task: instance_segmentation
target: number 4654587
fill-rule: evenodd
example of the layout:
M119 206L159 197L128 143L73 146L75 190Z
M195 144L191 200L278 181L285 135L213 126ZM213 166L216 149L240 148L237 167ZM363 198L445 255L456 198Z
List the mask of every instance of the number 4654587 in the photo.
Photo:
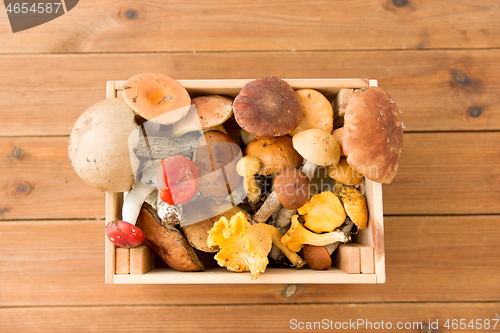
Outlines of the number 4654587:
M452 330L461 329L467 329L467 328L471 329L484 330L495 329L500 319L494 318L496 319L479 319L467 321L466 319L454 319L452 320L448 319L443 326L448 329L454 329Z
M6 7L6 11L10 14L11 13L20 14L18 13L26 14L31 13L36 14L49 13L47 14L54 13L58 13L59 8L60 10L61 3L35 3L30 7L28 3L8 3L10 4Z

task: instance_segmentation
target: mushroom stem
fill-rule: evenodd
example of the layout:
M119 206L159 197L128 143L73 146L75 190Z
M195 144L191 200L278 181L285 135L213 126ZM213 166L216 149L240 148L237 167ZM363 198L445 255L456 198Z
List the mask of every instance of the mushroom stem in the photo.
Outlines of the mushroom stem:
M264 223L281 204L275 191L273 191L266 199L260 208L256 213L254 217L254 221L258 223Z
M306 263L297 253L292 251L286 246L281 242L282 234L274 227L270 226L272 229L272 242L276 247L280 249L285 256L289 259L293 266L294 267L298 269L302 268Z
M307 160L305 160L305 161L302 167L301 166L301 170L310 180L312 179L317 167L317 165L313 164Z
M336 242L340 242L345 243L351 239L349 235L344 233L341 231L335 231L321 234L317 234L305 228L298 220L298 215L294 215L292 218L292 223L290 228L287 232L282 238L282 243L287 246L291 251L298 252L302 247L305 244L320 246L324 246Z
M142 205L152 192L155 188L148 188L140 185L131 189L126 196L122 208L122 221L135 225L141 209Z
M260 188L257 183L254 176L259 172L262 167L262 161L255 157L250 155L246 155L239 160L237 164L236 169L237 173L244 178L243 181L244 189L245 189L248 202L252 207L258 202L261 192Z
M330 255L337 249L341 242L335 242L327 245L325 245L325 249L326 249L329 255ZM346 234L349 234L351 230L354 225L354 223L349 219L348 223L340 230Z

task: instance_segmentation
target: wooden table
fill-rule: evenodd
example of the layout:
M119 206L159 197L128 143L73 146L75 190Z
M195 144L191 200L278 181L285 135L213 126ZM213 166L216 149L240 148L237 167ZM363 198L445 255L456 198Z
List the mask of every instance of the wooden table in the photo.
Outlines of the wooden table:
M446 321L500 319L500 2L496 0L458 1L381 0L373 1L197 1L176 1L81 1L76 8L56 20L13 35L4 10L0 10L0 247L0 332L199 332L202 328L217 332L283 332L315 321L327 325L359 320L373 323L416 323L413 332L435 332L429 324L438 320L441 332ZM406 128L399 172L392 184L384 186L385 238L387 283L380 285L104 285L104 194L85 185L72 170L67 155L68 134L75 120L89 106L105 97L105 80L124 79L141 72L160 72L178 79L252 78L269 75L285 78L341 78L362 77L378 79L380 86L391 94L401 111ZM467 326L462 332L479 330Z

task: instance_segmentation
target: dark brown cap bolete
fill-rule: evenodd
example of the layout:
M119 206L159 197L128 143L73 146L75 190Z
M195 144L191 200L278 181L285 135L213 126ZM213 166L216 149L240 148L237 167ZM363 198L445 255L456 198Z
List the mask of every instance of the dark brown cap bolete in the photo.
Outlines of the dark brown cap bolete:
M382 183L390 183L395 176L397 172L403 141L403 124L400 118L400 113L393 99L383 90L377 87L370 87L355 90L347 103L344 121L343 146L344 153L347 157L347 162L357 171L368 179Z
M281 137L256 137L249 143L245 150L245 154L248 155L254 156L261 160L263 165L259 172L260 175L271 175L280 172L288 167L298 167L302 164L303 160L301 156L293 147L292 139L288 136L283 136Z
M137 114L146 119L159 123L168 125L176 122L185 116L189 110L191 103L191 99L187 91L179 82L172 78L163 74L147 73L144 73L135 75L127 80L124 86L122 98Z
M298 97L294 90L289 84L282 80L272 76L257 79L246 83L234 100L234 112L235 118L240 127L249 132L258 136L271 137L287 135L297 127L301 121L302 115L302 108Z
M294 210L305 204L309 198L310 194L310 180L303 172L296 168L292 167L284 170L277 175L273 183L273 191L266 199L259 210L255 213L254 220L255 222L262 223L266 221L279 206L280 204L287 209Z

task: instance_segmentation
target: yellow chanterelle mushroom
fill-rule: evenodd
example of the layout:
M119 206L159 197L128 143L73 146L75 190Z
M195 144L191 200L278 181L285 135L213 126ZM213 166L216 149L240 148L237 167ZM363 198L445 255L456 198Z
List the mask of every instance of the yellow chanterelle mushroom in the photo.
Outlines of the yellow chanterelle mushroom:
M225 267L231 271L238 272L249 271L253 280L258 278L259 275L265 271L268 263L268 256L273 244L282 250L296 268L300 268L306 263L297 254L291 251L281 243L281 233L273 226L266 224L257 224L253 225L247 220L242 212L240 212L232 216L230 220L222 216L208 232L207 244L209 247L217 245L221 249L214 258L215 258L220 266Z

